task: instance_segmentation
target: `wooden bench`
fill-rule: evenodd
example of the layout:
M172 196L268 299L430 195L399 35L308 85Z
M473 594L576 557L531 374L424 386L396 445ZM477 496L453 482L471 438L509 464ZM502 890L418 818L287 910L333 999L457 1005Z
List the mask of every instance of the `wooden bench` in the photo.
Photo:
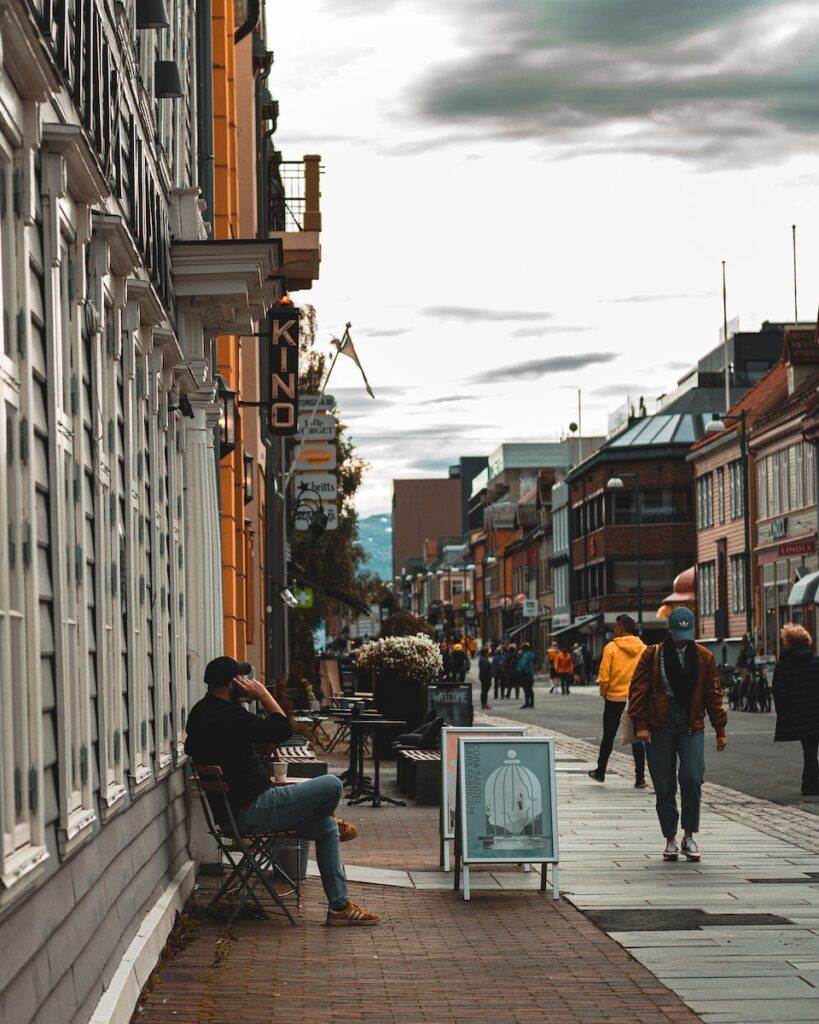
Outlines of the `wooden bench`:
M440 802L440 771L441 755L439 751L413 748L400 748L397 752L398 785L400 789L419 804L434 806Z

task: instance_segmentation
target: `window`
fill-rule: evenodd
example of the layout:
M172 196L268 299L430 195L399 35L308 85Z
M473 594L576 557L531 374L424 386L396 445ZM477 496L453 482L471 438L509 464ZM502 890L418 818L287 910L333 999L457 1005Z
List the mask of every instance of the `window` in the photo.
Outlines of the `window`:
M678 572L673 561L669 559L642 559L641 564L641 580L643 593L669 593L673 585L673 581ZM637 594L637 561L611 561L610 567L611 592L620 593Z
M732 600L732 609L734 613L744 613L746 609L745 596L745 554L731 555L731 578Z
M717 507L718 522L721 524L725 522L725 472L724 467L720 466L716 471Z
M697 478L696 485L697 517L697 529L702 530L713 527L713 474L709 472Z
M42 744L41 735L42 715L39 674L40 638L38 551L35 485L33 420L40 421L40 410L29 387L33 377L33 354L27 329L31 312L24 304L26 292L18 292L17 269L25 233L19 209L27 209L25 196L14 196L15 182L22 188L22 175L0 138L0 286L3 314L0 326L0 890L10 888L48 857L44 837ZM41 295L30 289L27 299L34 307ZM33 203L39 205L39 189L35 183ZM32 234L39 230L35 224L29 229Z
M698 566L697 575L698 608L700 616L709 616L714 614L715 608L715 562L702 563Z
M816 504L816 483L815 460L815 447L813 443L805 442L802 444L804 465L803 471L804 477L804 505Z
M767 467L767 460L763 458L757 462L757 468L758 514L761 519L767 518L769 514L768 506Z
M778 516L815 503L815 452L812 444L800 442L762 457L758 462L759 518Z
M742 462L741 460L735 460L728 464L729 488L729 512L731 520L735 520L742 517L744 513L744 480Z

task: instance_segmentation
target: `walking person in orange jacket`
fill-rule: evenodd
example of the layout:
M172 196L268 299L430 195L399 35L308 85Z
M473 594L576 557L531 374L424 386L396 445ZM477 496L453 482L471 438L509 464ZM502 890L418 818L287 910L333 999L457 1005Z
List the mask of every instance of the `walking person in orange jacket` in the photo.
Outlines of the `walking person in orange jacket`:
M614 623L614 638L604 649L598 674L600 692L604 699L603 735L599 751L597 768L589 771L589 777L596 782L604 783L608 762L623 712L626 707L632 676L639 659L646 646L637 634L637 626L633 618L626 614L619 614ZM645 748L643 742L631 744L635 767L635 788L645 788Z
M694 834L699 831L702 784L704 780L704 719L707 714L716 733L717 751L727 748L727 714L723 704L723 692L714 657L706 647L695 642L694 614L686 608L677 608L668 617L668 633L663 643L646 647L636 667L630 685L628 712L634 723L637 738L645 742L649 769L656 794L657 813L666 845L663 855L665 861L677 861L680 851L688 861L699 861L701 856ZM681 848L677 844L677 830L680 819L684 833ZM678 777L681 795L681 816L677 806L676 794Z
M561 645L555 658L555 671L561 682L561 691L562 695L568 695L570 692L570 686L574 676L574 660L570 651L563 645Z

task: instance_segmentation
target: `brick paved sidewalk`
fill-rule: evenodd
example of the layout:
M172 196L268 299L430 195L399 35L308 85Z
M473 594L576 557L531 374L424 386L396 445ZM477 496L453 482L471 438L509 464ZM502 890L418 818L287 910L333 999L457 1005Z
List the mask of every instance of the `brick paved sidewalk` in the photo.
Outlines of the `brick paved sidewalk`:
M602 1022L695 1022L700 1019L640 964L571 905L528 892L479 892L468 905L456 892L351 884L352 898L384 916L379 928L342 930L323 928L325 904L318 880L306 881L302 918L295 929L280 921L242 920L228 934L218 922L195 915L176 940L177 952L156 971L133 1021L161 1024L268 1024L281 1021L309 1024L381 1024L489 1022L495 1024ZM362 830L358 839L342 848L350 864L414 870L437 869L437 810L433 808L343 808Z

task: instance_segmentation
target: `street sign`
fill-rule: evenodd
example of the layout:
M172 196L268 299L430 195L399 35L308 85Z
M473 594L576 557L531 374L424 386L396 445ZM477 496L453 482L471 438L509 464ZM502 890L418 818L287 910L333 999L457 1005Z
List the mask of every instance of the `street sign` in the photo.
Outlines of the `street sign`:
M321 396L309 395L300 395L300 407L302 411L327 411L331 409L335 403L335 397L329 394L325 394Z
M335 470L337 463L337 454L335 444L316 441L309 441L301 445L296 454L295 469L303 471Z
M311 521L315 506L305 504L297 510L294 521L295 529L302 532L308 529ZM335 502L328 503L322 503L321 508L328 518L325 529L328 531L338 529L338 510Z
M312 412L301 413L298 418L298 432L296 436L298 440L315 441L334 441L336 434L336 418L322 411Z
M306 609L312 608L314 603L314 592L312 588L308 587L303 587L294 590L293 595L299 608Z
M323 501L333 501L337 498L338 488L337 477L332 473L314 473L299 473L294 476L295 495L298 496L303 493L308 497Z
M522 602L522 613L524 618L534 618L538 616L539 612L539 603L537 599L527 598Z

